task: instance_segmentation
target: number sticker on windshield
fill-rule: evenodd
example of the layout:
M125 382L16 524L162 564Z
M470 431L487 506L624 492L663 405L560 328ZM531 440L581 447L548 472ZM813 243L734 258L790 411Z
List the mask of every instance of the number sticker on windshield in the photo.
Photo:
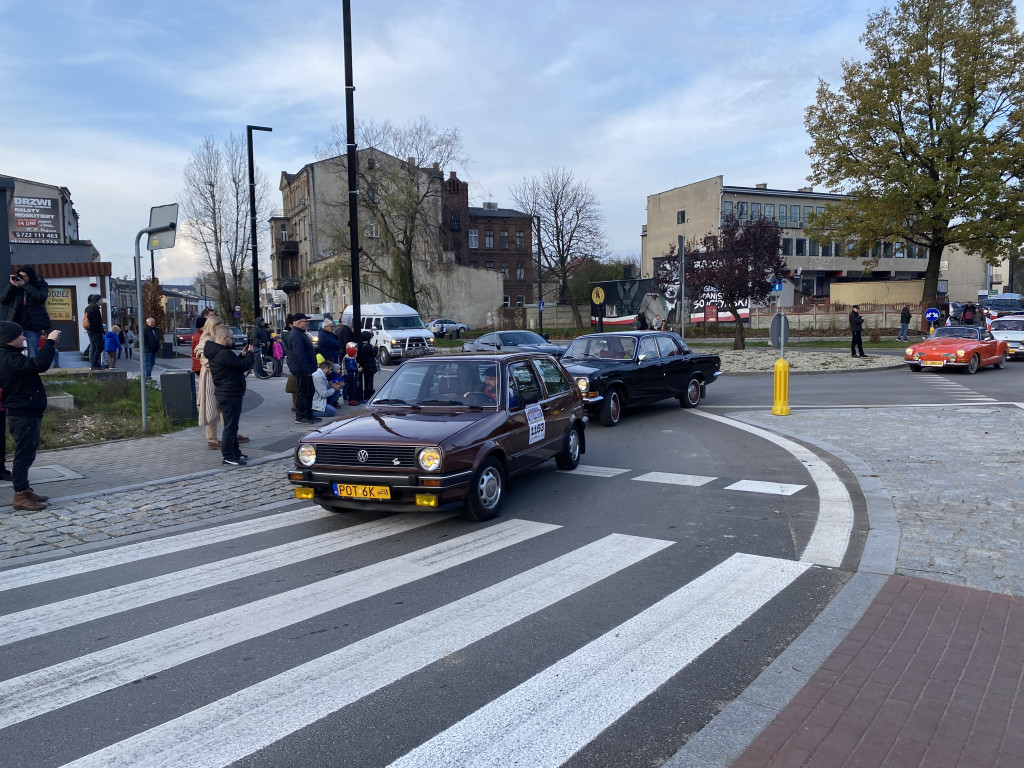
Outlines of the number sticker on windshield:
M546 431L546 425L543 412L541 406L536 404L532 404L526 407L526 413L529 426L529 443L531 444L544 439Z

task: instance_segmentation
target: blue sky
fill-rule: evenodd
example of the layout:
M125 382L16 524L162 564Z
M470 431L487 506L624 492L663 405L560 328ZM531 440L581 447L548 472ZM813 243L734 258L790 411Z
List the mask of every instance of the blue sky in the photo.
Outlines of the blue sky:
M424 114L440 126L460 128L471 163L457 172L471 183L471 206L489 199L511 206L509 186L558 165L589 181L602 203L613 253L638 256L647 195L720 174L732 185L804 186L809 169L802 110L813 101L818 77L837 83L843 58L864 58L858 39L867 18L882 2L801 0L769 3L724 3L720 0L618 1L521 0L517 2L352 0L356 117L404 123ZM238 0L155 2L148 0L0 0L0 173L68 187L81 217L81 236L92 240L117 275L131 274L135 232L147 225L149 208L177 200L187 157L207 134L221 139L249 124L272 126L274 133L255 133L256 161L275 187L281 171L297 171L345 117L341 2ZM166 279L194 274L192 255L186 246L160 253L157 273Z

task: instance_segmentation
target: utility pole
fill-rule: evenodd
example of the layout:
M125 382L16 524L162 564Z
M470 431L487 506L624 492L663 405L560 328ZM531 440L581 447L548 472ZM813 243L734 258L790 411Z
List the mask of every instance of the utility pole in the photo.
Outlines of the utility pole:
M349 215L352 297L352 329L354 337L358 339L362 325L360 309L361 298L360 294L358 208L357 146L355 142L354 97L354 82L352 58L351 17L351 0L343 0L343 27L345 70L346 121L347 173L349 192Z
M544 308L542 285L543 251L541 232L540 216L535 213L534 217L537 233L538 262L537 277L538 305L538 333L543 336L543 314Z
M253 301L254 311L254 322L260 315L259 282L259 268L257 252L257 234L254 163L253 158L253 145L252 134L253 130L271 132L273 128L260 126L246 125L249 186L250 228L251 240Z

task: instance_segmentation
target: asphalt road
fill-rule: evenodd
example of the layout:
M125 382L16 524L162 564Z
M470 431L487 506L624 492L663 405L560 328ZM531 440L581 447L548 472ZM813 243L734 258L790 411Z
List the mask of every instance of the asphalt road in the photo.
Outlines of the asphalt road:
M356 515L283 511L267 516L281 527L212 543L165 537L169 551L126 564L98 564L72 577L3 590L5 615L0 626L0 718L5 752L18 766L285 765L415 766L510 765L629 766L661 764L742 690L803 630L846 582L863 542L864 507L854 487L847 504L835 504L835 489L850 485L844 471L799 445L717 420L711 410L688 411L669 401L629 414L617 428L589 427L584 464L574 473L558 472L550 462L515 482L500 520L477 526L449 517ZM724 380L712 386L707 404L745 396ZM847 523L839 537L818 525L830 516Z

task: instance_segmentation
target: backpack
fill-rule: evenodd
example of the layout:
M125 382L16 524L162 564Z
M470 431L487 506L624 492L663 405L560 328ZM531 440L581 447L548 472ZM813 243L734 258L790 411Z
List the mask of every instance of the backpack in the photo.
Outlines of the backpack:
M87 314L83 314L82 322L82 326L84 330L89 331L90 327L89 319Z

